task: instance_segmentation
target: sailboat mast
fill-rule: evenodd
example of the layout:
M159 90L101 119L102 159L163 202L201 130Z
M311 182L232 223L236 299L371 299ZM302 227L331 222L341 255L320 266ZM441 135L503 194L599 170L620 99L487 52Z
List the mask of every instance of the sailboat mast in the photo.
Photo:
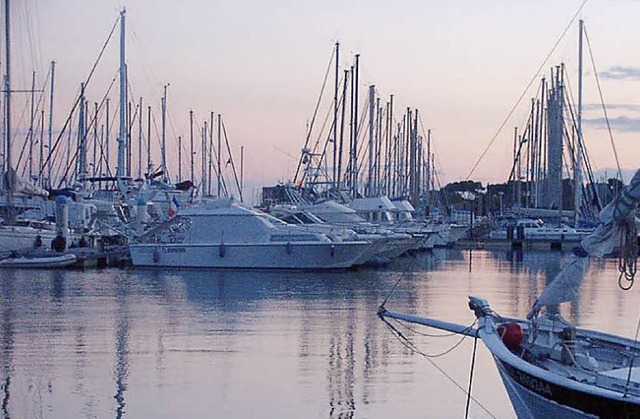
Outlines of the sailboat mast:
M190 110L190 149L190 180L195 183L194 162L194 144L193 121L193 110Z
M341 111L341 123L340 136L338 156L337 169L337 179L336 183L338 190L342 189L341 179L342 173L342 161L343 153L344 133L345 123L346 101L347 86L349 79L349 70L344 70L344 74L343 87L341 99L342 104Z
M111 173L109 163L110 165L110 148L109 144L110 130L110 100L108 97L106 100L106 105L105 128L105 153L106 173Z
M30 112L29 144L28 163L28 168L29 180L31 180L33 173L33 156L34 134L35 106L35 85L36 73L34 70L32 73L31 97Z
M180 182L182 179L182 137L178 135L178 177L177 182Z
M55 76L55 61L51 61L51 65L50 96L49 106L48 125L48 153L51 153L52 145L52 135L53 113L54 86ZM50 155L47 159L47 186L51 187L52 183L51 179L52 171L52 159ZM39 170L43 170L42 166Z
M218 132L217 145L217 197L220 198L222 193L221 174L221 135L222 133L221 116L218 112L217 119Z
M215 124L214 117L214 113L212 110L210 113L210 119L209 130L207 134L208 142L209 146L208 155L208 164L207 168L208 174L208 183L210 192L209 195L211 195L212 183L213 159L213 138L214 122Z
M142 179L142 146L143 120L142 116L143 112L143 99L141 96L139 100L138 115L139 120L138 133L138 179Z
M582 73L582 49L583 27L583 20L579 20L579 40L578 63L578 98L577 121L577 142L576 153L577 155L575 161L576 166L574 170L575 191L574 202L575 211L574 218L574 223L577 228L579 218L579 214L582 197L582 155L583 151L582 124Z
M352 197L357 199L358 191L358 155L357 157L358 149L358 119L359 83L359 62L360 54L355 54L354 81L354 113L353 128L354 132L353 143L353 161L352 168L353 176L352 174L353 190Z
M166 157L166 118L167 96L167 84L164 87L163 95L161 103L162 113L162 132L161 159L163 178L165 179L167 178Z
M373 179L374 157L375 152L374 149L374 122L375 100L375 85L370 85L369 88L369 149L368 158L369 156L368 172L368 176L366 192L366 196L373 196Z
M11 182L13 181L12 170L11 145L11 90L10 75L11 71L10 50L10 0L5 0L5 85L5 157L4 168L8 175L9 184L7 190L7 211L5 217L5 221L8 225L13 222L13 194Z
M76 176L77 180L84 181L87 173L86 168L86 118L87 106L85 95L85 84L81 82L81 94L79 108L77 141L78 153Z
M240 198L241 202L243 202L243 198L244 178L244 146L241 146L240 149Z
M332 165L333 169L333 175L332 180L333 184L333 188L337 188L337 175L336 177L337 169L337 134L338 112L338 100L339 78L339 42L336 42L335 47L335 73L334 96L334 110L333 133L333 161Z
M148 106L147 111L147 174L151 174L152 165L151 160L151 110L151 106Z
M120 95L119 99L120 103L119 110L118 154L118 158L116 171L116 175L118 179L122 178L126 173L125 162L125 153L127 129L127 89L126 82L127 78L125 56L125 40L126 18L126 10L122 9L120 13L120 69L119 73L120 77Z

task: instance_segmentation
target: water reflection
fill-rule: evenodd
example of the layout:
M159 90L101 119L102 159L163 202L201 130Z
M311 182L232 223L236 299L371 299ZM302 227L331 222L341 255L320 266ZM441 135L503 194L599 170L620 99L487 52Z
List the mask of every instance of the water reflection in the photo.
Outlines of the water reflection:
M525 316L546 283L558 273L564 256L561 252L473 252L471 273L469 252L443 250L401 258L388 267L329 273L148 270L5 272L0 281L0 364L3 417L211 417L279 417L460 417L465 398L419 357L414 357L390 335L374 313L398 279L403 278L388 302L389 308L422 314L467 324L473 317L465 305L468 294L484 295L504 315ZM629 298L622 300L613 283L606 289L595 278L616 270L609 264L592 263L579 300L571 302L568 316L589 324L600 322L622 327L635 309ZM498 379L490 360L480 360L476 394L501 417L509 416L502 404L509 405ZM459 380L464 384L468 378L469 353L463 346L440 362L454 371L460 370ZM473 417L487 417L477 410ZM429 345L428 353L440 351ZM436 345L426 338L423 344Z
M129 287L126 281L116 281L115 286L116 314L115 365L115 374L116 392L114 398L116 401L116 418L120 419L124 417L125 409L125 392L127 388L127 380L129 372L128 342L129 338L129 327L128 292Z
M1 339L2 345L0 352L0 365L2 377L2 383L0 386L2 393L2 409L3 417L8 419L10 417L9 410L9 404L11 392L11 378L13 370L13 350L14 342L13 319L13 311L11 302L14 296L13 275L9 274L3 275L0 283L1 289L0 299L2 310L2 335Z

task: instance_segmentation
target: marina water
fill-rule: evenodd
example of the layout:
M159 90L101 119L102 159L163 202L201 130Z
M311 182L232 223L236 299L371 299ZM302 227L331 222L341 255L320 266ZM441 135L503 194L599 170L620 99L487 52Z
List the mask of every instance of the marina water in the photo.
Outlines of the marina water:
M465 301L470 294L486 297L497 312L506 316L525 316L548 280L558 272L566 253L541 251L438 250L400 258L390 266L329 273L236 271L173 270L2 271L0 282L0 392L2 415L7 418L257 418L386 418L390 417L461 418L464 414L474 339L461 340L434 330L397 327L423 354L414 353L402 344L376 315L376 310L398 279L402 278L386 303L388 308L470 325L474 321ZM623 292L617 285L617 260L592 260L578 298L560 309L567 319L578 325L632 337L636 334L639 286ZM516 417L489 353L479 341L471 392L477 402L470 403L470 417Z

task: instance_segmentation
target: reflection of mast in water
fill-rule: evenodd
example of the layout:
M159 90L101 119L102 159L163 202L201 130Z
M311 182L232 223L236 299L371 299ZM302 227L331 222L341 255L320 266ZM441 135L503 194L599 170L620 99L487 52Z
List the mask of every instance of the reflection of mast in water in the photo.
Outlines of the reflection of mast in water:
M116 319L116 340L115 344L116 354L115 374L116 388L116 393L114 397L117 403L116 412L116 418L121 419L124 415L124 406L125 408L124 394L127 388L128 368L129 370L128 349L129 326L128 315L128 309L126 299L126 291L120 287L126 285L117 280L116 291L116 302L117 306Z
M2 308L2 337L0 353L0 363L2 378L2 382L0 386L2 393L2 410L3 418L9 419L9 408L11 376L13 371L12 359L14 339L13 326L13 286L15 279L13 274L8 274L10 275L2 277L0 299Z
M330 417L345 418L353 418L355 410L354 391L354 381L355 359L354 348L355 314L355 309L333 311L341 317L346 313L346 324L338 318L333 318L331 324L335 326L335 332L331 334L329 349L329 362L328 377L330 413ZM354 301L353 296L345 301ZM346 331L341 329L341 324L345 327Z

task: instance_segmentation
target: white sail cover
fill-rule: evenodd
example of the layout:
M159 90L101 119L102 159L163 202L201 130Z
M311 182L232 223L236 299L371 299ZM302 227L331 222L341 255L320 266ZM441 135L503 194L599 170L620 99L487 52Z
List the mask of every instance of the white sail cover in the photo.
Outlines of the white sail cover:
M19 177L13 168L10 168L5 174L5 185L7 189L10 189L14 192L19 193L23 193L29 195L46 197L50 194L46 190L23 180Z
M586 256L601 257L611 253L615 250L624 251L618 247L625 245L625 237L636 240L636 231L637 220L635 216L637 206L640 201L640 168L634 175L630 182L613 201L604 208L599 215L600 225L588 236L582 240L580 248L572 254L556 277L548 284L533 306L528 318L534 317L543 306L552 305L572 300L576 297L586 269Z

